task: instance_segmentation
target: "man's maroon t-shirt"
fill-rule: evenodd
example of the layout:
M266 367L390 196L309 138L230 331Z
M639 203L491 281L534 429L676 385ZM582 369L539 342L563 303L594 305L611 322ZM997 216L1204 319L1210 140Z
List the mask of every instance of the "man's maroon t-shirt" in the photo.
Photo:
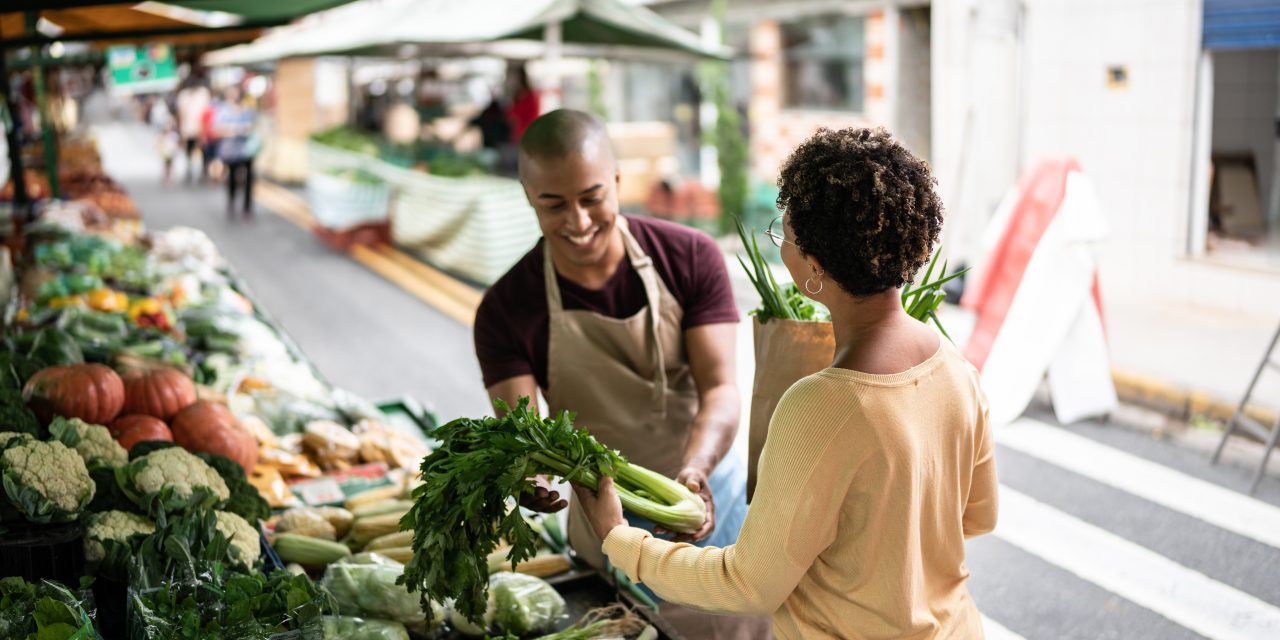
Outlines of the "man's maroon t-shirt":
M544 279L543 240L487 291L478 310L474 328L475 347L486 387L517 376L532 374L543 391L548 388L547 371L549 320ZM684 310L682 329L715 323L737 322L739 318L723 256L715 242L704 233L666 221L627 216L629 227L641 249L653 259L658 274ZM625 256L616 272L601 290L590 290L556 275L565 310L588 310L613 318L626 318L638 313L647 303L642 281Z

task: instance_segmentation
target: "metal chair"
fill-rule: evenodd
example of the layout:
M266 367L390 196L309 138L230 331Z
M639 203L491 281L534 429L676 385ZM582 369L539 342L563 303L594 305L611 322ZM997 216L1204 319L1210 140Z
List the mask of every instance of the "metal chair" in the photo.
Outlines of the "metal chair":
M1270 456L1280 438L1280 416L1270 429L1246 414L1245 410L1263 372L1267 367L1280 373L1280 362L1273 358L1273 353L1280 338L1280 327L1278 327L1248 387L1224 433L1212 459L1213 464L1217 463L1228 440L1238 428L1267 444L1249 490L1250 494L1254 493L1265 473Z

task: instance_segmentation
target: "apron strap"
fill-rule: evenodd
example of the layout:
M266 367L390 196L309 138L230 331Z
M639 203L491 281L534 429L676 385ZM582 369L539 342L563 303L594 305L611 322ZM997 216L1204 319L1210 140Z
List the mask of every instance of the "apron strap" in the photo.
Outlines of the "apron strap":
M662 419L666 418L668 384L664 353L661 346L659 330L661 326L661 291L658 281L658 276L651 257L645 254L629 230L629 226L624 218L619 215L620 227L631 263L643 283L648 303L647 307L650 320L650 340L654 363L654 378L653 382L652 413L655 418Z
M649 340L654 364L653 394L651 399L653 415L658 418L666 418L667 374L665 367L665 358L659 338L659 329L661 325L661 297L658 276L651 257L644 252L629 230L629 224L623 216L618 215L616 223L622 234L626 251L630 262L642 281L646 296L650 330ZM545 240L543 240L544 268L544 283L546 288L549 314L552 322L558 322L563 313L563 301L550 251Z

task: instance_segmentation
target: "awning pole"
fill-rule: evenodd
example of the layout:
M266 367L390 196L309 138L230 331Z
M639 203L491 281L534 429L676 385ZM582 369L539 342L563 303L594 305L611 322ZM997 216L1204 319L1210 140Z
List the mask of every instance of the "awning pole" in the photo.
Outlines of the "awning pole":
M61 192L58 177L58 150L52 121L49 116L48 99L45 82L44 45L33 46L33 81L39 112L46 171L52 198L60 198ZM29 11L26 15L27 36L35 33L38 19L38 11Z
M550 89L541 101L543 113L560 108L562 101L562 91L561 62L563 50L562 22L554 22L547 25L544 30L545 52L545 61L551 76L551 84Z
M16 102L10 90L11 86L2 46L0 48L0 96L3 100L0 122L5 128L10 168L10 179L13 185L14 194L13 207L14 205L13 217L16 231L18 231L29 206L29 198L22 161L20 127L19 116Z

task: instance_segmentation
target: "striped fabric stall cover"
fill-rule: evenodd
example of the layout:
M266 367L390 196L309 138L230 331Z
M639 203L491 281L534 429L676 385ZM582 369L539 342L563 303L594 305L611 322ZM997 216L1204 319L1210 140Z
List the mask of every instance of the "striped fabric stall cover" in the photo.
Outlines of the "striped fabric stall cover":
M392 186L391 231L394 244L433 265L481 285L491 285L536 243L540 235L536 218L518 181L495 176L443 177L399 167L371 157L335 149L312 143L310 170L359 166L380 176Z
M473 176L461 178L435 176L382 163L378 173L394 185L391 221L392 238L397 245L416 254L434 265L482 285L491 285L535 244L540 235L535 214L528 204L522 187L517 180L491 176Z

